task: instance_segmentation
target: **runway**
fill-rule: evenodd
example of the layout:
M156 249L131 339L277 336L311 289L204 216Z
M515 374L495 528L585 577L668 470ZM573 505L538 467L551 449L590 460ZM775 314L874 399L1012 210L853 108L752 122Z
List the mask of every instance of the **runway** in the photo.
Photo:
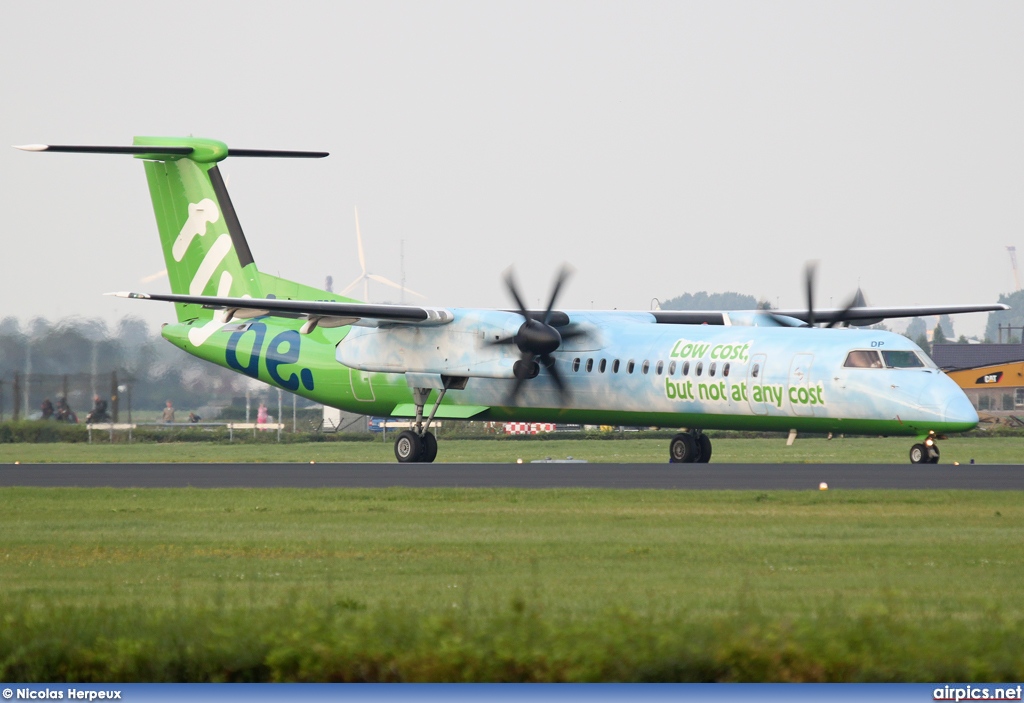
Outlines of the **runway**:
M690 490L817 490L823 481L832 489L945 489L1024 490L1024 465L953 465L735 464L450 464L416 465L326 463L322 464L163 464L28 464L0 466L0 486L153 488L184 487L208 488L231 487L260 488L280 487L299 488L350 487L372 488L395 487L463 487L655 489Z

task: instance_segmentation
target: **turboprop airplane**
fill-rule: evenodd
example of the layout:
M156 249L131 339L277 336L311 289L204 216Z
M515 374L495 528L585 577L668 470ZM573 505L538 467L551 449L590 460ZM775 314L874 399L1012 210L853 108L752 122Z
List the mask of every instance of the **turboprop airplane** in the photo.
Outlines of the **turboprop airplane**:
M133 147L31 145L17 148L33 151L130 154L144 161L172 294L115 293L122 297L172 302L178 322L163 326L162 336L190 354L324 404L360 414L415 418L413 428L399 433L394 448L399 462L433 462L439 449L430 427L435 418L673 427L683 428L669 442L670 462L708 462L713 452L707 429L902 435L917 438L909 453L912 463L936 463L940 455L934 440L975 427L979 418L965 394L910 339L877 329L851 329L887 318L1005 310L1000 304L869 308L856 298L843 309L814 310L811 274L807 274L807 310L725 312L560 310L555 305L567 272L559 274L544 310L528 310L510 272L505 280L517 308L509 310L368 304L258 271L217 164L228 157L325 157L326 153L234 149L219 141L191 138L135 137Z

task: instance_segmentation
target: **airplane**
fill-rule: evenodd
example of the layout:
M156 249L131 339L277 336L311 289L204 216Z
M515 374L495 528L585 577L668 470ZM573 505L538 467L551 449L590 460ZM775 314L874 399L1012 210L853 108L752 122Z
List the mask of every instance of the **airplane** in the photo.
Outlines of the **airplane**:
M1003 304L891 307L867 307L857 296L842 308L814 310L812 274L807 275L807 310L697 311L561 310L555 304L569 271L559 273L543 310L528 309L510 271L504 276L514 309L478 309L366 303L264 273L256 265L217 164L229 157L323 158L328 153L229 148L224 142L199 138L136 137L131 146L35 145L16 147L28 151L128 154L144 162L171 289L171 294L121 292L110 295L174 303L177 322L163 326L161 336L190 354L315 401L358 414L413 418L412 426L398 435L393 446L398 462L434 462L439 446L430 428L435 419L538 422L681 428L668 443L670 463L709 462L713 450L707 429L914 436L911 463L938 463L937 439L976 427L979 417L964 392L915 344L901 335L876 329L855 329L887 318L1007 310Z

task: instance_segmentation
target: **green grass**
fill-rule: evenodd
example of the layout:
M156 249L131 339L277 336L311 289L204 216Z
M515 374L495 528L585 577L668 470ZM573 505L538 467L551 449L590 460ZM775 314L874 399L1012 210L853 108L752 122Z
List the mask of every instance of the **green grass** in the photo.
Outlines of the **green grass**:
M0 444L0 463L161 462L395 462L392 442L313 442L301 444L279 444L272 442L253 444L178 443L152 444L108 443L98 439L92 444ZM593 462L667 462L668 443L667 439L588 439L570 440L508 439L488 440L442 439L439 444L438 462L483 462L512 463L521 458L525 463L536 459L573 457ZM713 462L816 463L906 463L913 438L798 438L793 446L787 447L783 436L769 439L744 439L725 437L715 439ZM939 443L943 463L969 463L972 458L978 463L1024 463L1024 437L953 437Z
M606 680L1018 680L1024 676L1024 506L1019 493L930 491L724 492L475 489L181 490L6 488L0 495L0 680L402 680Z

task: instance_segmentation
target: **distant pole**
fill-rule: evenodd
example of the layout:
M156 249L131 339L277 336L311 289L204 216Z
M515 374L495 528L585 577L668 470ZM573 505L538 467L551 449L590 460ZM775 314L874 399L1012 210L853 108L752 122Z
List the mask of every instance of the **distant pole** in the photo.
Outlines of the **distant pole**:
M280 441L282 418L282 389L277 387L277 415L276 420L278 427L278 441Z
M4 422L4 406L3 385L4 383L2 379L0 379L0 422Z
M132 422L132 380L130 377L126 386L127 396L128 418L128 423L131 424Z
M297 431L296 427L297 411L297 395L292 394L293 405L292 409L293 411L292 415L293 425L292 430L293 434ZM0 407L0 412L2 412L2 407Z
M246 390L246 409L245 420L247 424L250 422L250 416L251 398L250 389L247 385Z
M119 394L117 373L116 370L111 372L111 411L110 413L112 422L119 422Z
M13 384L13 410L12 419L17 422L20 419L21 405L21 377L19 372L15 372Z
M98 393L97 386L98 364L98 341L94 341L92 347L91 383L91 395L95 397Z
M22 390L24 396L22 404L25 409L26 417L29 413L30 403L30 381L32 370L32 349L31 338L26 337L26 352L25 377L25 381Z

